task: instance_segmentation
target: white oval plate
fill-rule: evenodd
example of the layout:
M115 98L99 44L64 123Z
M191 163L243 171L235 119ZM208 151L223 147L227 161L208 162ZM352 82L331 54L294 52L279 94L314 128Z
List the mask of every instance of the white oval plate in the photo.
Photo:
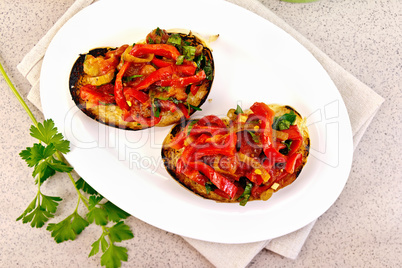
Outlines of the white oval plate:
M352 133L347 111L338 90L322 67L306 49L282 30L257 15L225 1L207 0L202 3L185 0L164 1L160 0L137 1L121 0L117 1L103 0L85 8L68 21L54 37L45 55L41 75L41 99L45 118L53 118L58 128L71 143L71 151L66 156L67 160L87 182L109 200L135 217L164 230L184 236L207 241L225 243L242 243L259 241L285 235L306 225L324 213L339 196L348 178L352 160ZM130 44L145 38L146 34L156 27L167 29L176 28L187 28L204 35L219 34L219 39L211 44L216 66L215 80L208 100L194 116L198 117L208 114L225 115L227 110L239 104L245 109L257 101L290 105L307 118L311 139L311 149L307 164L298 178L293 184L277 192L268 202L258 201L250 202L244 207L234 204L220 204L194 195L171 178L166 171L160 156L161 144L170 127L133 131L120 130L100 124L83 114L75 105L70 95L68 85L71 68L80 53L85 53L93 48L109 46L116 47L126 43Z

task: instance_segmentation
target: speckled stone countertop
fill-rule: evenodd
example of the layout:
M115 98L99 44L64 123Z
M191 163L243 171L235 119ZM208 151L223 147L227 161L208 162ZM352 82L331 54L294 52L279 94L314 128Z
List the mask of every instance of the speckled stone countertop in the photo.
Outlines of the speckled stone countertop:
M294 4L281 2L277 0L262 0L261 2L292 26L343 67L386 99L355 151L351 174L343 192L333 206L318 219L297 260L290 260L265 250L261 251L252 261L248 267L400 267L402 260L402 158L398 156L402 148L401 138L402 134L402 2L398 0L355 1L349 0L324 0L307 4ZM1 97L0 138L1 146L0 201L0 267L98 267L100 262L99 257L87 258L90 246L99 235L97 228L89 227L76 241L56 244L45 229L34 229L15 220L26 207L37 191L31 177L31 171L20 158L18 153L27 146L31 146L34 141L29 135L30 120L4 81L0 78ZM74 1L73 0L53 1L47 0L27 1L1 0L0 5L0 61L25 100L30 87L29 83L15 67ZM136 238L125 244L129 250L129 260L125 267L213 267L208 261L180 237L155 228L130 216L128 223L132 226ZM75 196L64 186L68 184L67 178L49 181L44 187L46 193L62 196L66 203L62 210L71 210L75 204ZM34 114L40 121L44 118L33 105L29 104Z

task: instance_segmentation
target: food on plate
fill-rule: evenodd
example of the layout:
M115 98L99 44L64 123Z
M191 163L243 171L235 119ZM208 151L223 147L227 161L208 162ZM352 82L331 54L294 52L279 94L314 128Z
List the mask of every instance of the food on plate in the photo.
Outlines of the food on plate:
M97 121L119 128L137 130L155 126L166 126L187 119L197 110L201 110L200 106L204 103L210 91L214 77L214 63L212 52L207 43L200 36L188 31L179 30L171 31L156 28L146 36L145 41L130 45L126 44L116 48L97 48L79 56L71 71L69 84L72 97L77 106L86 114Z
M249 110L243 111L240 106L229 111L226 118L220 118L214 115L206 116L200 119L194 119L174 126L163 142L162 155L165 166L172 177L184 186L202 197L220 202L238 202L243 205L252 200L268 200L274 192L292 183L297 178L307 161L310 142L305 120L296 110L289 106L271 105L256 101Z

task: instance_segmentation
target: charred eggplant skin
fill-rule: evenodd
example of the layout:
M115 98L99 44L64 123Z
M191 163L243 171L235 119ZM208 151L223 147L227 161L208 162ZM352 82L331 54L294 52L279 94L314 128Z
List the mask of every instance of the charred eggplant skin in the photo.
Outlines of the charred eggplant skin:
M84 74L83 66L85 59L87 55L91 55L95 57L102 56L104 56L107 52L118 48L97 48L89 51L88 53L84 54L80 54L78 58L75 62L70 73L69 84L70 93L74 102L80 109L82 112L86 113L85 105L81 102L79 93L80 93L79 89L82 85L81 84L81 80ZM90 113L86 115L90 116Z

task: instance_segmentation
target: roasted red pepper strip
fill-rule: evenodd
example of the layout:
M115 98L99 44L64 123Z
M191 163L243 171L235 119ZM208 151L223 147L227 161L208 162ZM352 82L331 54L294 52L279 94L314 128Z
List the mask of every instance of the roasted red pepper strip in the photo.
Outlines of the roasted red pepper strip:
M196 170L191 170L189 169L184 172L184 173L187 177L201 185L205 186L205 184L210 180L207 178L198 171ZM231 197L220 189L215 189L213 192L221 196L222 197L230 199L229 198Z
M186 166L189 162L194 160L194 153L201 148L205 146L205 142L209 137L208 135L204 134L199 137L193 142L187 146L185 148L181 156L178 160L176 165L176 169L178 173L182 173L185 170Z
M210 126L204 126L194 125L190 132L189 136L198 135L204 133L208 133L214 136L218 134L225 134L229 131L228 130L226 127Z
M160 68L170 66L172 66L176 63L173 61L164 60L154 57L151 62L157 67Z
M80 97L84 100L90 101L93 102L97 102L99 105L99 102L108 103L113 103L115 102L115 98L112 94L114 90L114 86L111 84L106 84L99 87L94 86L89 84L84 86L80 89Z
M254 113L261 120L261 124L260 128L262 132L261 136L260 136L263 147L264 154L269 158L273 159L276 162L286 162L286 156L280 153L276 147L272 138L272 122L274 114L273 110L269 108L269 106L264 103L256 102L250 108Z
M142 103L146 103L149 99L150 98L148 94L147 94L142 91L136 90L135 88L129 87L124 90L124 94L127 98L127 96L131 96L136 99Z
M237 137L235 132L231 132L230 134L225 135L221 141L214 142L210 140L214 139L214 137L207 139L205 145L198 149L193 155L195 159L199 159L205 156L212 155L217 155L234 156L236 147Z
M205 116L199 120L196 124L196 125L201 126L217 126L222 128L226 128L226 126L222 119L217 116L213 115L207 115L209 116Z
M190 114L188 109L183 103L179 103L178 106L178 107L182 113L185 118L188 119L190 118Z
M195 73L197 67L193 65L178 65L180 66L176 66L177 70L179 74L179 75L184 76L193 76Z
M128 111L130 108L126 101L126 99L123 92L123 85L122 78L124 74L131 64L130 62L127 62L123 64L123 65L116 76L115 86L114 90L114 94L116 102L117 105L124 111Z
M288 134L288 139L292 140L292 142L290 146L290 149L287 155L289 156L297 152L301 145L303 140L303 138L297 126L298 125L291 125L289 128L281 131L284 132Z
M229 180L229 179L218 173L210 166L202 162L198 161L196 162L191 162L188 164L188 168L200 171L202 173L219 189L228 194L233 200L238 190L238 187Z
M172 79L162 80L157 83L160 86L166 87L167 86L173 86L183 87L187 86L191 84L196 84L206 79L206 75L204 71L202 70L196 74L191 76L185 77L181 77Z
M174 137L168 145L170 147L177 150L177 149L181 149L184 145L184 141L186 140L187 136L187 127L185 127L185 128L181 130L179 134Z
M153 72L143 80L136 86L134 88L137 90L142 90L146 89L153 84L158 81L169 78L173 73L173 68L170 66L166 66L168 67L163 67Z
M171 59L176 60L179 55L180 57L180 53L177 49L177 48L172 45L164 44L136 44L132 49L129 54L137 57L143 55L148 54L152 54L165 57Z
M285 167L285 169L289 174L293 174L294 171L295 173L295 169L302 163L303 155L299 153L295 154L293 154L290 156L289 157Z

